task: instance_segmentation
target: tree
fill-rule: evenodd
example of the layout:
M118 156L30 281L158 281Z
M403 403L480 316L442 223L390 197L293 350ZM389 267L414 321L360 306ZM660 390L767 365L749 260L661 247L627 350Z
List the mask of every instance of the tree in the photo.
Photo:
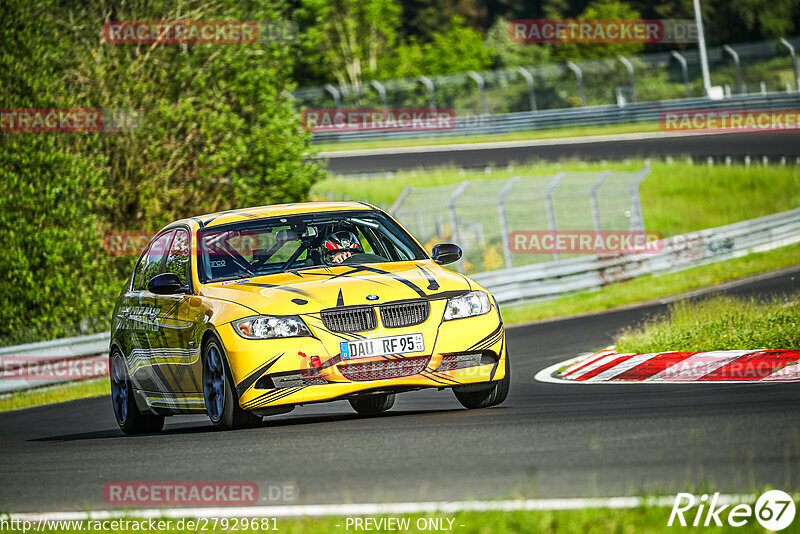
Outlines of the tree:
M358 89L363 82L377 77L383 66L383 62L397 42L401 9L399 4L393 0L305 0L297 17L303 25L302 48L312 61L320 61L333 79L341 85L348 84Z

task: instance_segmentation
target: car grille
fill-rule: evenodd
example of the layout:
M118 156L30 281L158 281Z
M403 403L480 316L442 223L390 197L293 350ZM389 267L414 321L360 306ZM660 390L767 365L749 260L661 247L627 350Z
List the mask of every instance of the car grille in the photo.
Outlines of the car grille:
M332 332L347 333L367 331L374 330L377 326L377 321L375 312L372 307L352 307L327 310L323 310L321 313L322 320L325 327Z
M428 301L421 301L419 302L396 304L388 304L380 307L381 319L384 326L388 328L397 328L411 326L421 324L428 318L430 307Z
M422 372L426 367L430 359L429 355L420 357L398 358L398 359L362 362L344 365L337 365L339 370L345 378L351 381L365 381L398 378L418 374Z

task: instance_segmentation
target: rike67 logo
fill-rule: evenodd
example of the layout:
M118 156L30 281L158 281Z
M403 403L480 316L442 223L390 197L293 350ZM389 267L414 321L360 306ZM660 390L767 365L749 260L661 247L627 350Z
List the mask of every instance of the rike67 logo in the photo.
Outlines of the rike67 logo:
M702 527L717 526L722 527L724 522L733 527L740 527L755 519L764 529L775 532L785 529L793 522L796 512L795 503L791 496L780 490L771 490L762 494L753 505L745 503L739 503L734 505L729 497L720 497L720 493L714 493L709 500L709 495L705 494L698 499L693 495L688 493L678 493L671 511L667 525ZM691 511L696 505L698 510Z

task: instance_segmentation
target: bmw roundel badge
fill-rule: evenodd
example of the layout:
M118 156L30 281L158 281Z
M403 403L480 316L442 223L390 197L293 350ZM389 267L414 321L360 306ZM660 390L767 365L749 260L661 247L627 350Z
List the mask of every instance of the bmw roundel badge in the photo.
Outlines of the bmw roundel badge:
M378 295L371 294L366 296L366 299L370 301L375 301L379 299Z

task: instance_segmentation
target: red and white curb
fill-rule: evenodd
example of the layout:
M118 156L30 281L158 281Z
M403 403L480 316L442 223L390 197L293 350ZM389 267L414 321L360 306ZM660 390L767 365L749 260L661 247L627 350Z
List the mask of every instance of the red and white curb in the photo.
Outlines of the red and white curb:
M680 351L640 354L631 353L619 354L613 345L601 351L582 355L553 365L538 372L535 377L537 381L553 383L591 384L600 383L709 383L771 383L800 381L800 349L774 350L740 350L684 352Z

